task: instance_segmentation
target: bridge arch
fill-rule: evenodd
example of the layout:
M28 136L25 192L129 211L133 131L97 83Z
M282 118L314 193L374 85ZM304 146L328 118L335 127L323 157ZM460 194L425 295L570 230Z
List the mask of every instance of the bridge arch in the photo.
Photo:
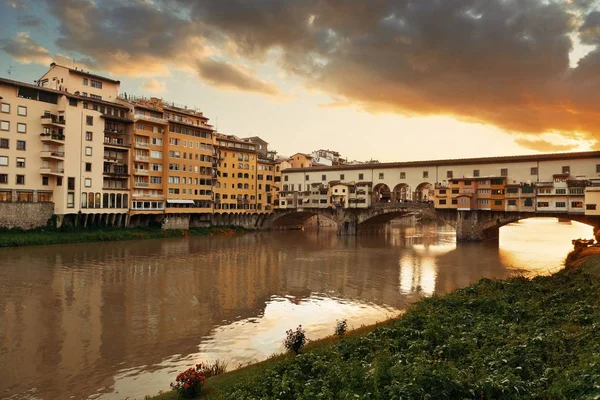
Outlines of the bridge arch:
M540 213L531 213L531 215L527 214L522 214L502 216L498 216L495 220L485 223L482 227L483 233L490 233L499 229L511 223L517 222L522 220L536 218L559 218L581 223L589 226L592 228L597 228L599 221L588 217L584 215L571 215L567 214L558 216L550 213L546 214Z
M426 201L433 200L434 196L434 187L431 183L427 182L423 182L417 186L414 193L413 198L414 201Z
M334 210L326 209L318 209L310 210L306 210L286 212L279 215L274 215L271 224L274 227L296 227L303 226L306 221L312 217L316 216L323 217L335 223L336 227L338 225L338 221L334 218Z
M379 183L373 188L372 195L372 203L384 203L391 202L391 191L388 185L384 183Z
M395 186L392 192L392 197L391 201L395 203L399 202L403 202L409 200L411 200L411 190L409 185L405 183L400 183Z

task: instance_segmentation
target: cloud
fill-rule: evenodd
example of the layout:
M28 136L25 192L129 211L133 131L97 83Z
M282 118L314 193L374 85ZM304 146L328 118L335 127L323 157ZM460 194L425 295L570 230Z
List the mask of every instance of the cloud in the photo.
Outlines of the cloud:
M16 34L13 38L4 39L0 41L0 48L10 55L16 60L21 63L27 64L32 63L37 63L45 65L49 65L52 61L52 57L49 51L39 44L34 41L27 32L21 32Z
M161 2L141 1L123 2L115 0L106 0L102 2L94 2L90 0L65 0L61 1L47 0L48 9L60 22L58 46L68 52L76 52L88 58L87 64L96 65L93 69L106 71L119 76L153 77L169 75L172 68L198 72L202 78L214 86L244 91L258 92L272 95L278 93L274 85L263 81L246 70L226 62L219 63L209 58L213 51L209 42L214 33L203 24L192 22L175 9Z
M518 138L514 140L518 145L525 148L542 152L563 152L576 150L579 146L576 144L561 144L553 143L543 139L534 139Z
M148 92L157 94L166 92L167 91L167 87L166 82L162 81L158 81L157 79L151 79L147 81L142 85L143 89Z
M27 5L22 2L23 1L15 0L4 0L5 4L9 7L13 9L22 9L27 8Z
M239 90L244 91L261 93L266 95L275 96L280 95L279 91L275 85L264 81L257 78L249 71L227 62L222 62L207 58L198 62L197 66L199 75L205 80L214 86L226 89Z
M42 26L44 23L42 19L34 15L31 15L19 13L17 16L18 25L33 28Z
M461 0L445 1L423 0L381 0L359 1L322 0L167 0L122 2L117 0L46 0L48 9L59 21L58 46L67 52L80 53L99 68L115 74L154 77L168 74L173 67L195 70L203 80L216 87L274 95L278 92L275 86L230 61L242 60L254 67L276 53L280 69L304 82L307 87L330 95L335 104L351 104L372 112L390 112L408 115L449 115L462 120L492 125L516 134L541 135L550 131L597 142L600 130L600 16L592 0ZM572 68L569 58L575 35L593 49ZM220 50L218 62L210 49Z

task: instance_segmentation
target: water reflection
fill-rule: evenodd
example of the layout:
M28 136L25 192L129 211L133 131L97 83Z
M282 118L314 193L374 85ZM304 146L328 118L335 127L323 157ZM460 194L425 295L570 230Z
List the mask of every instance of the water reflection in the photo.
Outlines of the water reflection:
M281 350L281 341L286 330L300 323L307 327L309 337L317 338L331 333L336 319L347 318L350 326L372 323L398 313L422 295L447 292L486 277L504 277L525 266L527 274L548 273L559 268L573 238L590 236L591 228L580 224L564 225L551 220L531 220L501 228L500 245L470 244L456 246L454 233L449 227L410 225L394 226L381 236L361 237L337 237L334 231L322 231L252 234L237 236L39 247L0 250L0 397L17 398L139 398L166 388L176 372L202 360L227 359L231 366L262 359Z

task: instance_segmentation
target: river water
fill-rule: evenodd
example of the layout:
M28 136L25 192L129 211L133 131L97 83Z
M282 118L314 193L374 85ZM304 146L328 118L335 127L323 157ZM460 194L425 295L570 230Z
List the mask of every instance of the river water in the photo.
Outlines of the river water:
M446 226L410 224L392 225L383 235L363 237L337 237L334 230L253 233L243 235L0 249L0 399L135 399L167 389L177 373L201 361L226 360L230 369L283 351L282 341L286 330L301 324L307 329L307 336L314 339L332 334L336 319L346 318L351 328L396 316L419 297L452 291L486 277L502 278L514 274L530 276L557 271L571 247L570 239L591 236L592 228L578 223L560 223L553 219L531 219L501 228L500 244L456 244L454 231Z

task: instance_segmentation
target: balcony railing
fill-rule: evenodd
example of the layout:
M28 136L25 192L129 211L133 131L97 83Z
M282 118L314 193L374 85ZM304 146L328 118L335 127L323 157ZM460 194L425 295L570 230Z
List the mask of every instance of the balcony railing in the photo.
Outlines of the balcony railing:
M149 183L147 182L135 182L135 187L149 187Z
M149 157L148 156L144 156L136 154L135 157L136 160L141 161L149 161Z
M65 154L64 152L52 151L42 151L40 154L42 158L64 158Z
M134 119L142 119L155 122L162 123L166 123L167 121L166 119L157 117L150 116L142 114L135 114L134 117Z
M41 116L42 121L42 124L52 124L65 125L66 121L64 117L60 117L56 115L46 113Z
M107 137L105 137L104 142L105 145L109 145L123 147L131 147L131 146L122 140L117 139L113 138L112 139Z
M50 167L41 167L40 169L40 173L45 174L50 174L48 173L57 174L64 174L64 168Z
M49 140L64 141L65 139L65 135L56 134L46 133L41 133L40 136L42 140Z
M150 142L142 142L136 141L135 144L136 147L148 147L150 146Z
M166 196L162 195L154 194L143 194L135 193L134 192L133 197L137 197L150 198L162 199Z
M135 173L137 174L141 174L145 175L149 174L149 170L145 169L134 169Z

